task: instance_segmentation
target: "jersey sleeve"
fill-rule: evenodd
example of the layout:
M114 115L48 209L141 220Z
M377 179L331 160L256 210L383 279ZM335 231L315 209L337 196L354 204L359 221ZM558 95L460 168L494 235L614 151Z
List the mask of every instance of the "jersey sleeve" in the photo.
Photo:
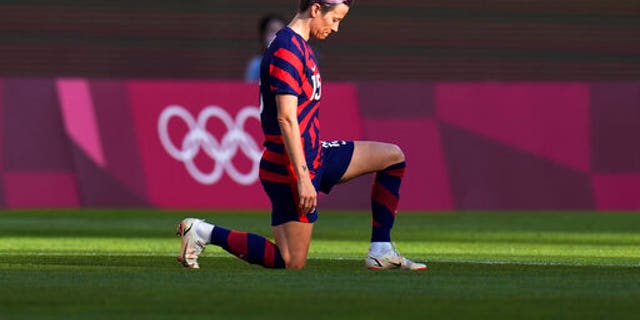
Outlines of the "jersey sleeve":
M290 48L283 46L275 50L269 66L269 76L270 90L275 94L285 94L300 95L302 92L302 75L304 71L303 57L303 53L299 51L296 47Z

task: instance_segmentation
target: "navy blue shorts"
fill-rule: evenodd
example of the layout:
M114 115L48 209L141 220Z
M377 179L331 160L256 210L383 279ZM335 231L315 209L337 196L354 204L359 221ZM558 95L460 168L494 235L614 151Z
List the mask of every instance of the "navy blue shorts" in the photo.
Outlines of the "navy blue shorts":
M332 141L322 143L322 164L317 170L314 178L312 182L316 190L328 194L333 187L340 181L349 166L354 150L354 145L353 141ZM261 179L262 184L272 204L272 226L280 225L287 222L294 221L312 223L316 221L318 217L317 207L313 212L304 214L299 213L297 183L280 183L268 181Z

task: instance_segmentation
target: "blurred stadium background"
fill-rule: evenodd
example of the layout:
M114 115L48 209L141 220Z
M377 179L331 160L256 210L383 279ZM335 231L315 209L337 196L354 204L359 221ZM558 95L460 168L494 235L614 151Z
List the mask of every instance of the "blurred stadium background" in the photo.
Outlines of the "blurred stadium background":
M329 80L457 80L467 80L635 81L640 73L639 9L637 1L553 0L514 1L501 0L473 1L468 0L446 1L397 0L393 2L372 0L359 2L339 33L326 43L315 43L322 57L324 78ZM258 49L256 23L263 14L273 12L288 18L293 16L294 0L202 1L143 0L133 1L112 1L92 0L82 1L6 0L1 6L0 66L3 76L72 76L108 78L167 78L240 79L247 61Z
M255 116L258 104L256 84L242 81L247 61L260 50L256 22L267 12L293 17L296 0L134 0L1 0L0 11L0 319L123 319L298 318L303 313L311 318L496 319L635 319L640 311L640 249L640 145L640 2L636 0L395 0L359 0L337 33L325 42L311 42L320 57L323 80L323 138L372 139L401 144L409 164L394 234L399 250L411 258L431 261L428 274L367 272L361 265L368 243L369 201L370 180L359 178L320 200L323 216L315 228L307 270L283 273L248 265L213 246L201 258L202 270L182 270L174 258L180 241L173 236L174 224L188 214L246 231L269 235L268 203L254 172L262 138ZM187 134L205 130L219 140L233 133L244 142L223 146L188 143ZM213 110L212 105L224 109L200 128L186 124ZM234 157L222 156L225 146Z
M640 12L637 0L606 2L592 0L478 1L371 1L359 1L337 35L325 42L312 42L321 57L325 99L323 131L325 138L372 139L394 142L403 146L412 168L405 184L401 210L535 209L634 210L640 208L640 148L636 147L640 129ZM258 105L255 85L241 81L247 61L259 51L257 20L267 12L293 17L295 0L259 1L30 1L3 1L0 5L0 56L3 181L0 188L0 205L10 208L41 207L145 207L251 209L267 207L258 182L234 184L226 170L219 183L201 184L188 176L186 166L161 147L158 130L160 115L170 105L178 104L195 118L207 105L221 105L232 117L244 107ZM369 182L365 179L346 186L322 204L326 208L367 209ZM186 128L175 118L167 126L169 139L179 147ZM252 171L251 156L238 151L232 162L244 173ZM204 172L215 170L216 162L199 153L193 163ZM258 143L262 140L254 120L244 128ZM227 134L210 122L206 128L219 138ZM254 198L228 202L237 193L256 194ZM193 190L176 197L176 188Z

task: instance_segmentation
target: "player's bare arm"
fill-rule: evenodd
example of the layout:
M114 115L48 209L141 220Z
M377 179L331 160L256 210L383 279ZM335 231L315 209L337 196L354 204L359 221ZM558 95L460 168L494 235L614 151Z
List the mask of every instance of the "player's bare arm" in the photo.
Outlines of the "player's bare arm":
M305 213L313 211L317 205L317 192L311 181L304 155L300 138L301 137L297 116L298 97L291 95L276 95L276 102L278 113L278 121L287 153L298 178L299 206L301 213Z

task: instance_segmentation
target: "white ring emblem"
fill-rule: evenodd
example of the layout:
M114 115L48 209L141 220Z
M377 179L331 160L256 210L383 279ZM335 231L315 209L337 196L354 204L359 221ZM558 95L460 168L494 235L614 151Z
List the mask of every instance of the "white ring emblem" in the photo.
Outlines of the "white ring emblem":
M176 105L169 105L160 115L158 123L158 131L160 140L165 150L175 159L184 163L187 170L194 179L202 184L209 185L214 184L220 180L225 172L236 182L242 185L250 185L257 181L259 170L259 163L263 152L252 136L244 131L244 125L249 118L260 120L259 108L251 106L244 107L238 114L235 121L223 108L216 106L209 106L203 109L196 119L183 107ZM184 137L180 148L176 147L171 140L168 127L170 120L175 117L185 122L189 131ZM206 125L210 118L217 118L223 122L227 130L226 134L219 140L206 130ZM211 172L203 172L195 165L194 160L200 149L216 163ZM239 149L252 163L251 170L247 173L240 172L231 161Z

